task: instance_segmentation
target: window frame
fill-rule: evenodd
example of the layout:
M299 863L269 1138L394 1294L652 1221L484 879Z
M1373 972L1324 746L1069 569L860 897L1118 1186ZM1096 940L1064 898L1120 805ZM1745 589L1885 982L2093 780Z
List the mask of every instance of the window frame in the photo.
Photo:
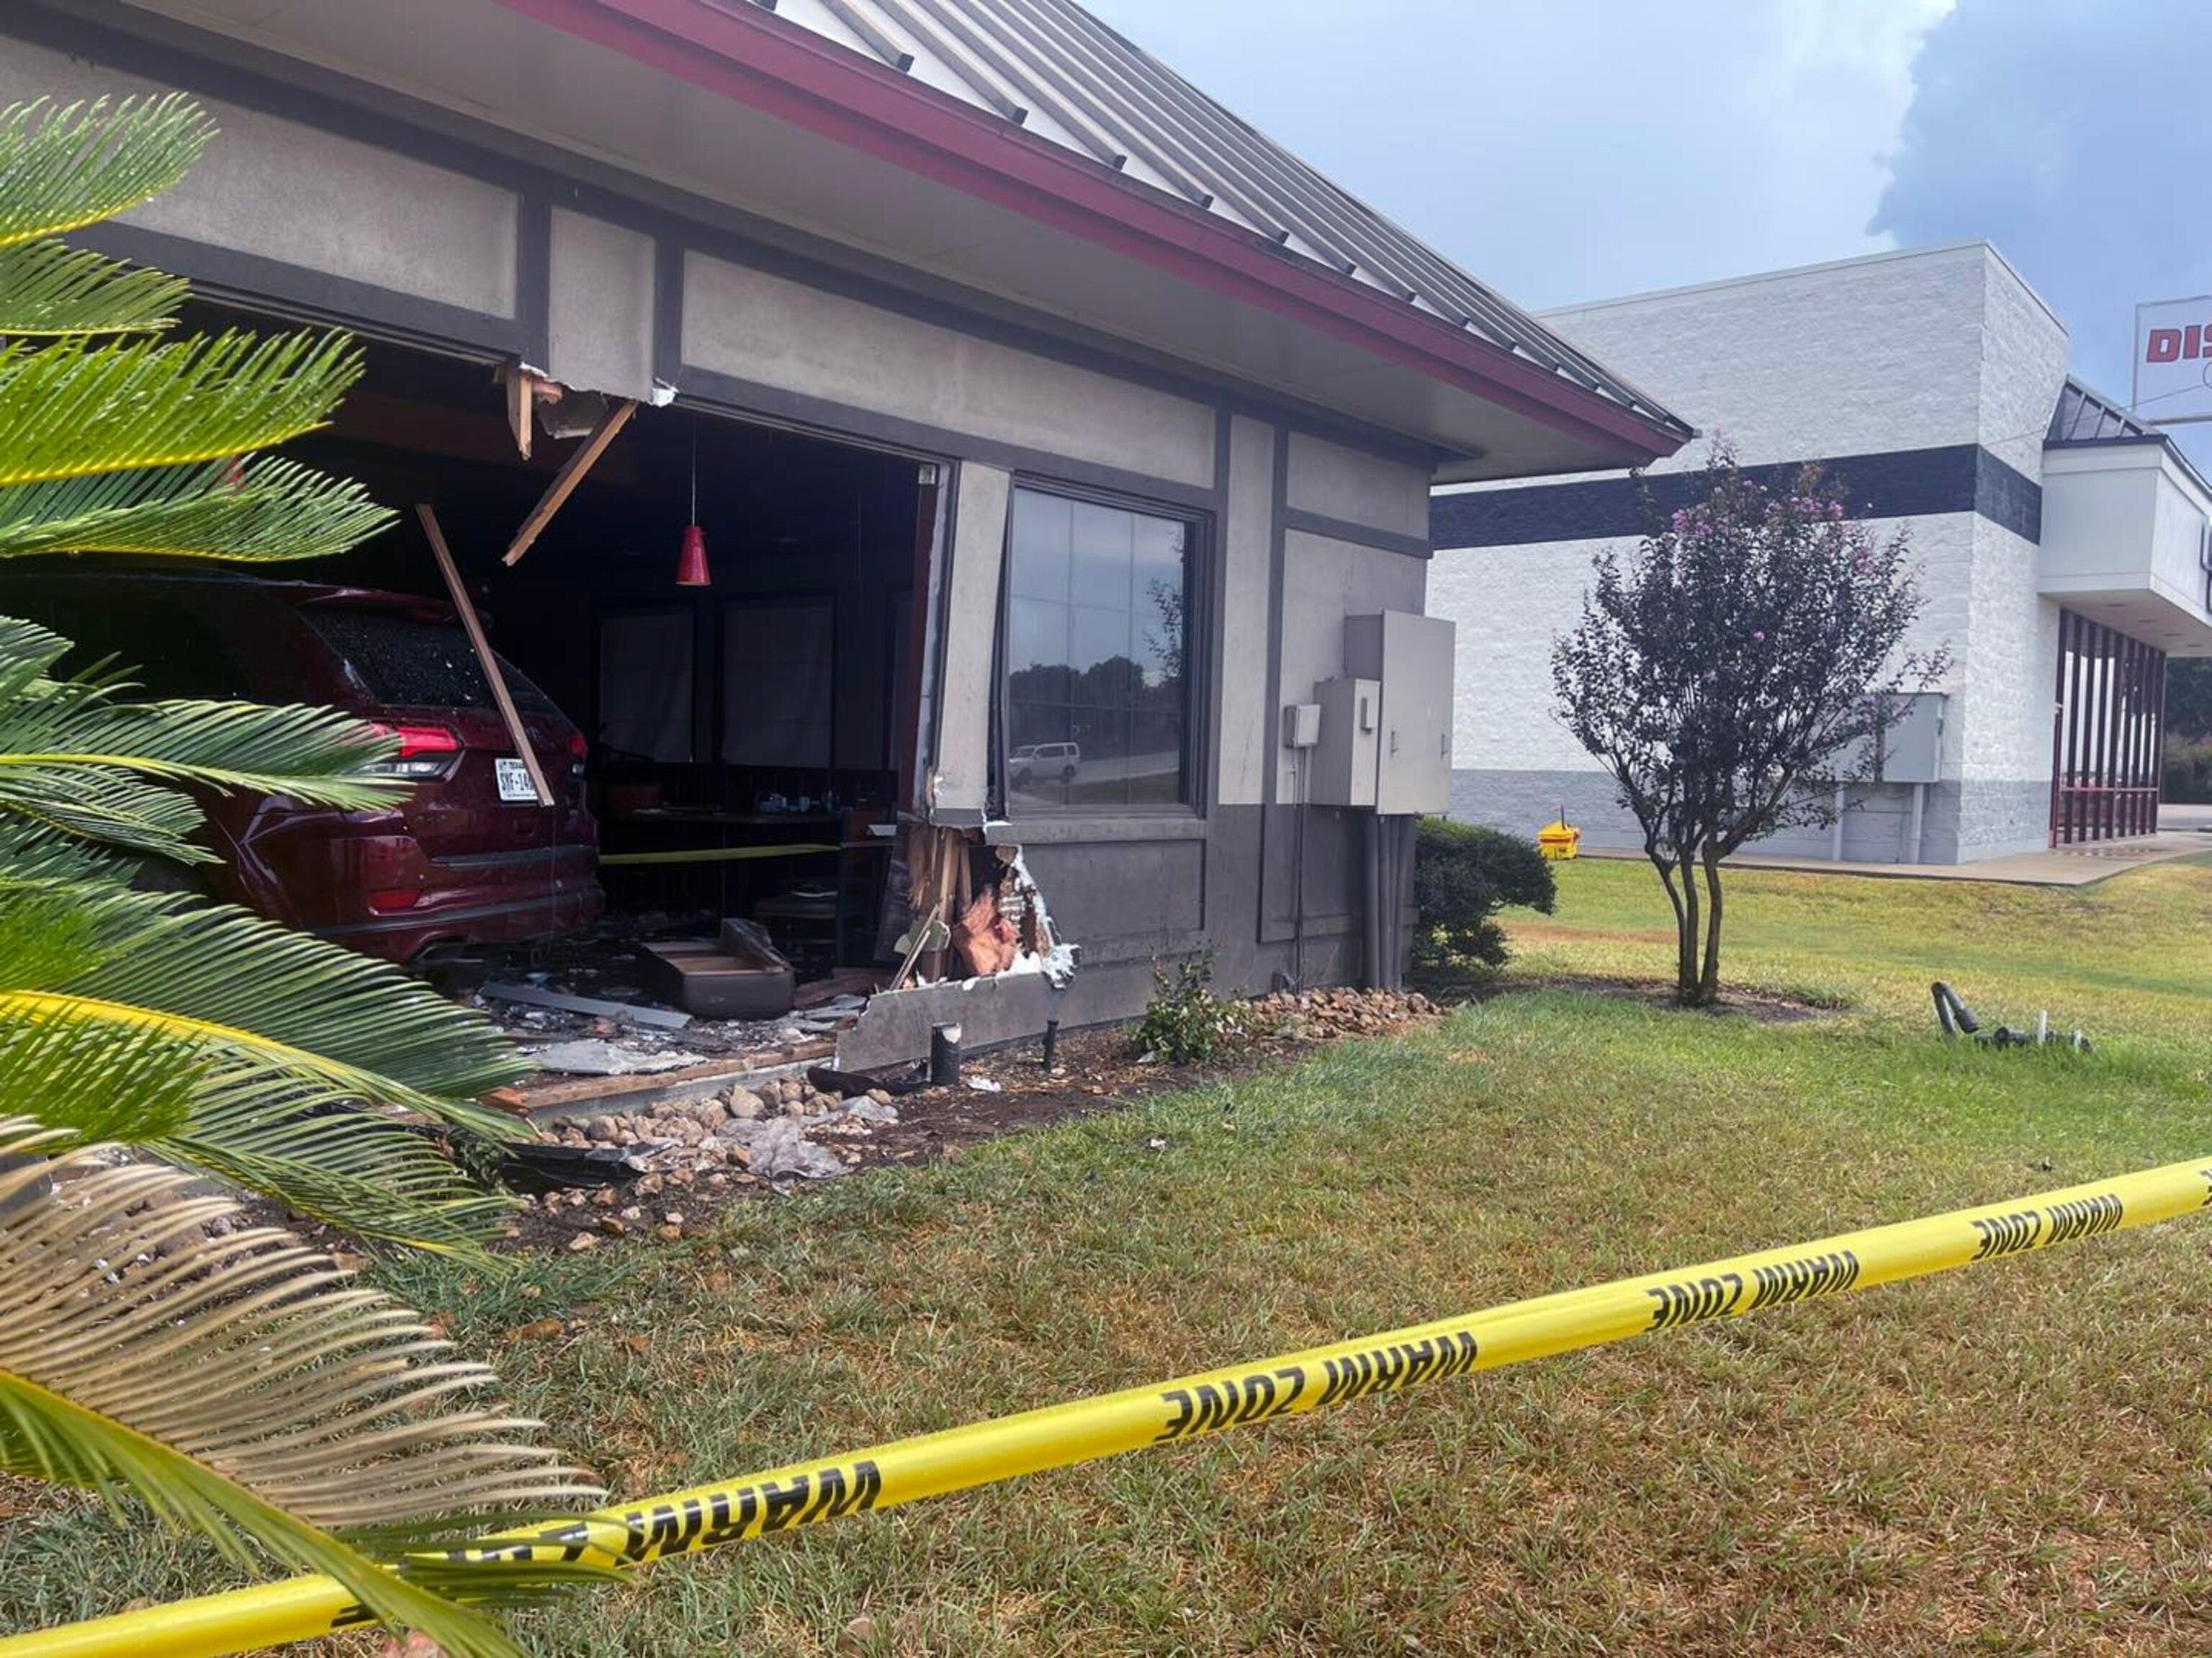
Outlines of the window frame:
M1218 530L1213 511L1186 503L1078 485L1049 477L1015 472L1009 488L1002 540L993 663L993 692L990 704L990 814L1002 820L1069 821L1116 819L1194 820L1205 818L1209 794L1209 735L1203 713L1212 706L1212 553ZM1183 607L1183 764L1180 800L1173 802L1014 804L1010 788L1011 765L1008 651L1011 637L1016 497L1024 491L1056 499L1110 508L1185 526Z

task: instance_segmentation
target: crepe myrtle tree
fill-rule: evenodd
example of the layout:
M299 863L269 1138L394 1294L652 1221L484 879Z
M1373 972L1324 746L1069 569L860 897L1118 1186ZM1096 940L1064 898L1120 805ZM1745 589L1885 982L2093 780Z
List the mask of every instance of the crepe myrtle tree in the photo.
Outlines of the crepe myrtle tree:
M1905 650L1903 641L1923 607L1904 531L1881 539L1851 518L1817 467L1807 467L1787 486L1771 489L1741 471L1726 446L1717 444L1685 507L1660 520L1626 557L1610 550L1600 556L1578 625L1554 644L1551 667L1560 712L1568 728L1612 776L1672 902L1677 923L1677 1001L1687 1007L1717 1001L1723 912L1721 862L1751 839L1786 828L1833 823L1835 784L1873 775L1879 738L1906 692L1926 688L1947 669L1948 653Z

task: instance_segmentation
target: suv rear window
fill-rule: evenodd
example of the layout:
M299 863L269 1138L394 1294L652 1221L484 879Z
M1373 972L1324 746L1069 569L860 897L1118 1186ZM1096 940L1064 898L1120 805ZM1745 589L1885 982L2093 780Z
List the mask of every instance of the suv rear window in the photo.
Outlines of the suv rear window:
M299 613L316 633L340 656L374 699L385 704L471 708L493 706L494 699L466 635L458 624L431 622L393 612L311 604ZM500 663L518 705L550 713L554 705L528 679L502 657Z

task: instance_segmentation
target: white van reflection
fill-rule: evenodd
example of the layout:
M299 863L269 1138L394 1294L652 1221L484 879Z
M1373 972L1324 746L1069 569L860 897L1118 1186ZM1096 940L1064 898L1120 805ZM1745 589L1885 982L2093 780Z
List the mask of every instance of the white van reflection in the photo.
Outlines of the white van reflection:
M1073 742L1054 742L1021 746L1013 750L1010 759L1012 783L1018 788L1028 786L1034 781L1055 780L1064 786L1073 783L1079 774L1081 762L1079 746Z

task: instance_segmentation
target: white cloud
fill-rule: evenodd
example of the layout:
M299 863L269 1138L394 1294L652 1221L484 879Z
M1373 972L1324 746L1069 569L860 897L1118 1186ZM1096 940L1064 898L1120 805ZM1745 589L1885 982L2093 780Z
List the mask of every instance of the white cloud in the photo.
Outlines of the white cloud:
M1848 255L1889 245L1866 229L1909 97L1912 55L1948 0L1777 0L1682 6L1632 0L1468 4L1456 0L1088 0L1093 10L1349 188L1522 302L1541 306Z

